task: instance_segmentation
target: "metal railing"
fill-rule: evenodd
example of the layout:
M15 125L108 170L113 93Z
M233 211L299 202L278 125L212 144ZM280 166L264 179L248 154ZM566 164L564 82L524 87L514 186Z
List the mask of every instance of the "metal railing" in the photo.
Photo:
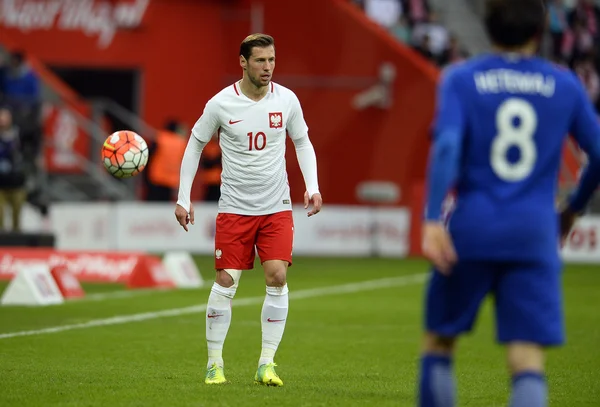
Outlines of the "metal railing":
M103 169L102 164L98 161L93 161L90 157L99 157L100 146L104 143L108 135L99 124L87 118L79 112L71 107L67 104L60 102L59 103L46 101L47 104L54 105L66 110L75 121L78 128L81 128L86 136L92 138L91 148L87 157L76 151L70 152L75 158L78 166L83 171L83 175L88 177L102 188L104 193L114 199L123 200L131 200L136 198L135 194L131 186L128 186L126 181L116 179ZM59 147L56 142L51 142L51 146Z
M107 196L111 199L120 200L129 200L136 199L134 184L140 180L131 179L121 180L115 178L105 171L99 159L101 146L109 135L102 127L100 117L87 118L73 107L73 102L82 102L90 105L93 113L97 111L108 112L132 128L144 133L144 138L150 140L155 137L156 130L146 123L134 113L126 109L110 99L82 100L73 100L77 97L74 93L64 94L58 88L54 88L51 84L59 81L43 63L32 56L31 63L42 79L41 94L41 103L57 107L65 110L74 120L78 128L82 130L85 137L89 137L91 141L89 150L85 154L75 151L70 151L81 172L72 176L79 178L78 182L70 175L43 173L43 187L56 199L70 199L94 198L84 191L77 185L88 181L93 184L97 195ZM60 145L53 140L49 140L41 133L44 148L49 146L60 149ZM0 56L8 57L7 49L0 43Z
M104 114L108 113L127 125L129 130L137 132L147 140L154 140L156 136L157 130L142 119L138 115L122 106L113 100L106 98L94 98L85 100L91 105L93 111L92 116L96 121Z

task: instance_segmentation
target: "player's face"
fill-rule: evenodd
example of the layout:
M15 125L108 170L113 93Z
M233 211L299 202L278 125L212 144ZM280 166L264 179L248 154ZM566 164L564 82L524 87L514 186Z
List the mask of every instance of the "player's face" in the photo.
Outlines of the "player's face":
M273 46L269 46L267 47L255 47L252 49L252 53L248 61L242 61L242 66L245 67L249 80L257 87L263 87L269 85L275 66L275 51Z

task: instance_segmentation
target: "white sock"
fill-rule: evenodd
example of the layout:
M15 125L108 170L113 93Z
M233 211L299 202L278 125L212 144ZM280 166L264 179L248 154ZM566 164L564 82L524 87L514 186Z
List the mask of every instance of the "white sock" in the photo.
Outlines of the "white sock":
M289 301L288 294L288 289L287 284L282 287L266 287L266 295L262 310L262 349L259 361L259 367L264 364L273 363L275 354L283 335L288 312L288 305Z
M215 282L212 287L207 306L206 321L206 335L208 351L208 361L207 368L211 367L214 362L219 366L223 367L223 363L222 352L224 343L231 321L231 300L235 296L236 289L231 287L229 288L221 286Z

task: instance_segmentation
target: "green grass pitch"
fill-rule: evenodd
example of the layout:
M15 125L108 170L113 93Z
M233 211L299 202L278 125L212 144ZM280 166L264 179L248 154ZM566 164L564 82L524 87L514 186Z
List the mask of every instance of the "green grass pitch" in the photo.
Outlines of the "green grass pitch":
M423 279L408 277L427 271L426 263L420 260L297 258L287 277L292 296L285 334L277 356L278 372L286 384L283 388L266 388L252 384L261 344L260 319L264 282L260 268L243 274L236 299L255 298L234 306L232 323L224 350L226 375L231 384L212 388L203 384L206 360L202 305L206 303L209 286L196 290L143 291L130 295L123 287L108 285L84 285L90 298L61 305L40 308L0 307L0 406L282 406L414 406L423 292ZM600 406L600 268L591 266L567 266L564 279L568 343L562 348L548 353L548 377L552 407ZM509 388L502 348L495 345L491 308L489 300L480 315L476 331L461 341L456 365L460 406L485 407L506 406ZM112 319L106 325L90 326L89 321L182 308L188 310L158 317L154 314L142 321ZM1 334L66 326L83 323L79 329L7 338ZM207 281L212 279L212 258L198 257L197 261ZM327 287L333 287L334 294L326 296ZM386 278L382 283L363 283Z

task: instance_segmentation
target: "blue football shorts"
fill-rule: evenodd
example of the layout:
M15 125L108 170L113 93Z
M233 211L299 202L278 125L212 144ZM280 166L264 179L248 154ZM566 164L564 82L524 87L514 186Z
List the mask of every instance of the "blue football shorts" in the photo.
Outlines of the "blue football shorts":
M483 300L489 294L494 298L497 340L501 343L506 343L519 341L539 344L543 346L557 346L564 343L564 328L561 285L562 265L559 258L541 261L521 262L459 261L449 276L445 276L434 270L428 284L425 301L425 323L427 331L446 337L454 337L472 330Z

